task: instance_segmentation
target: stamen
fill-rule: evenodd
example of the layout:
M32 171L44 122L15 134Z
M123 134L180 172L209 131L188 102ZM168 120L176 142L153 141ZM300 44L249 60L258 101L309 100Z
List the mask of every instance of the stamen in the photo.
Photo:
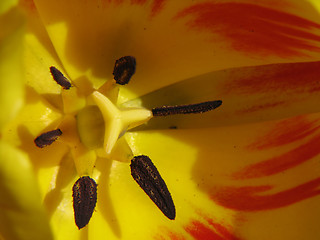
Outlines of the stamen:
M73 203L75 222L79 230L84 227L88 224L91 218L96 205L97 199L97 185L95 181L91 178L88 176L83 176L76 181L73 187Z
M58 69L53 66L51 66L50 69L51 75L52 73L53 78L59 85L63 87L63 89L64 89L68 90L71 86L71 83L70 82Z
M175 207L170 193L165 183L157 169L154 165L149 157L144 155L136 156L131 160L130 168L131 166L131 174L134 179L157 206L163 213L167 217L172 220L174 220L176 215Z
M124 56L117 60L116 60L113 72L114 78L117 84L123 85L127 84L130 80L132 76L135 72L136 66L136 61L134 57L130 56Z
M38 136L34 141L37 147L42 148L52 144L53 142L57 140L60 135L62 135L62 131L60 129L56 129L56 130L49 131Z
M152 109L153 116L165 116L177 114L185 114L198 113L202 113L213 110L214 109L218 107L222 104L222 100L218 100L214 101L211 101L194 104L184 105L169 106L157 107Z

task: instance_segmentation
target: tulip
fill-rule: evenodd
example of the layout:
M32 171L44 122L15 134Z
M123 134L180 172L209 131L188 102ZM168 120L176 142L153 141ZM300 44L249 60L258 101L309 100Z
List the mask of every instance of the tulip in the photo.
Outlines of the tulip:
M0 239L216 239L220 240L307 239L320 239L319 220L320 169L319 162L320 117L316 105L319 100L320 52L320 6L317 0L210 1L122 0L64 1L23 0L17 6L14 0L0 5L1 23L7 30L0 36L1 130ZM6 18L12 19L12 24L4 25Z

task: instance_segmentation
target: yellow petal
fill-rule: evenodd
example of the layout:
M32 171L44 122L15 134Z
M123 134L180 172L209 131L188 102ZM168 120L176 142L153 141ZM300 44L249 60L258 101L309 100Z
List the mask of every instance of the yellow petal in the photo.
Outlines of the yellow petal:
M26 1L24 0L19 3L26 13L27 19L27 30L24 37L25 43L25 49L23 57L25 70L26 85L32 88L54 107L62 110L61 87L54 81L49 68L54 66L64 73L67 76L57 55L49 37L44 27L32 1Z
M5 1L1 1L0 6L0 14L2 14L12 7L13 7L14 5L15 7L18 2L18 0L3 0Z
M280 1L276 4L272 4L268 1L259 2L253 1L219 2L186 0L188 1L164 1L157 13L153 15L153 3L148 1L134 1L106 2L95 1L90 3L86 2L70 1L66 2L35 1L37 7L54 45L60 58L73 78L78 78L84 74L97 85L108 79L112 79L112 71L115 60L122 56L129 55L135 56L137 60L137 71L128 87L120 89L120 95L123 89L129 89L137 96L181 80L209 72L222 69L246 66L255 66L264 64L319 60L319 35L317 30L319 26L319 14L309 2L296 0ZM279 22L284 22L284 26Z
M49 226L47 217L42 206L37 184L34 177L34 173L32 167L29 162L28 158L24 153L1 141L0 146L0 189L1 193L0 206L0 234L6 239L14 240L33 239L53 239Z
M44 131L49 130L56 128L58 122L61 118L61 113L45 100L30 88L26 88L26 103L21 110L16 118L8 124L5 128L3 132L3 138L7 141L15 145L19 145L27 139L28 134L34 139Z
M200 128L265 121L309 113L318 112L318 108L313 104L319 101L319 84L317 78L320 74L320 61L315 62L308 62L277 64L229 69L209 73L197 76L160 89L123 104L125 106L142 106L149 109L167 105L176 105L198 103L213 100L222 100L222 106L210 112L202 114L176 115L164 117L156 117L150 120L147 125L141 127L140 129L186 128Z
M319 137L319 114L309 114L286 119L268 122L216 128L177 130L152 131L131 133L129 140L136 150L135 154L145 153L153 160L161 173L161 168L165 169L163 176L167 183L177 207L177 220L179 224L173 223L162 223L160 219L153 217L154 211L148 210L146 219L154 219L154 225L164 226L169 233L158 233L159 236L170 239L170 232L190 236L196 239L209 239L214 236L224 236L219 225L236 239L300 239L306 236L310 239L317 239L320 235L317 225L319 218L319 188L320 184L318 163L319 159L319 149L317 145ZM141 209L147 208L147 202L135 203L135 209L141 204ZM122 193L132 191L125 187ZM136 225L143 221L135 218ZM118 194L112 191L111 197ZM116 172L118 167L110 168ZM272 229L271 233L263 230ZM288 225L296 227L287 229ZM126 208L127 213L133 211ZM123 166L123 173L127 169ZM139 197L137 191L134 196Z
M22 105L23 101L23 82L24 84L22 58L23 48L24 18L19 8L13 8L2 15L0 15L0 26L1 30L0 39L0 105L1 112L0 117L0 129L15 116ZM8 7L9 2L5 1L6 4L1 3L1 11Z
M144 239L271 239L319 239L319 232L316 224L319 220L319 184L317 168L318 156L318 114L302 120L298 118L230 127L136 132L124 134L134 154L146 154L152 159L166 182L177 207L177 219L169 222L133 180L126 162L119 162L98 158L92 174L99 184L97 209L90 222L89 226L79 232L74 224L72 208L71 183L65 184L65 188L58 188L60 199L52 216L52 224L58 239L75 238ZM217 70L238 67L285 63L319 61L319 13L306 1L291 0L287 1L239 1L224 2L208 1L126 1L56 2L39 0L35 2L53 44L67 71L77 84L80 79L91 79L95 88L100 86L104 81L112 79L112 70L115 59L125 55L134 55L137 59L137 73L128 87L120 89L120 102L144 95L158 88L187 79L203 80L204 73L209 82L211 76L216 76ZM208 89L208 100L221 99L226 101L226 111L222 107L219 122L215 116L205 119L209 127L227 124L235 124L269 120L317 111L313 103L318 101L316 82L317 71L308 71L310 64L300 73L303 79L308 76L310 81L301 83L298 77L286 81L289 91L285 92L278 88L283 82L272 82L273 78L259 82L262 76L240 71L240 75L251 78L251 84L228 77L217 80ZM103 111L106 123L116 127L105 131L112 137L111 147L126 127L112 118L122 117L117 108L113 111L111 107ZM184 104L201 97L202 92L192 95L197 89L195 84L176 91L169 90L169 98ZM276 104L279 99L292 104L290 108L282 107L268 109L268 104ZM161 107L163 98L150 94L150 104L157 102ZM98 96L97 105L107 105L105 99ZM301 129L295 125L296 121L306 127ZM278 66L274 66L269 74L274 74ZM184 95L177 101L180 90ZM185 123L188 128L194 120ZM272 138L271 144L263 140ZM166 121L166 128L172 125ZM261 104L267 107L261 110ZM207 90L203 83L202 90ZM158 9L153 7L158 3Z
M44 168L40 170L38 176L38 180L41 185L42 191L44 198L44 204L49 214L50 218L50 225L54 234L54 240L75 239L81 239L83 232L79 231L75 224L73 215L72 198L72 187L76 180L79 178L77 174L75 169L74 162L71 156L67 154L66 156L62 158L60 163L56 166L49 168Z
M320 14L320 2L316 0L308 0L318 11Z

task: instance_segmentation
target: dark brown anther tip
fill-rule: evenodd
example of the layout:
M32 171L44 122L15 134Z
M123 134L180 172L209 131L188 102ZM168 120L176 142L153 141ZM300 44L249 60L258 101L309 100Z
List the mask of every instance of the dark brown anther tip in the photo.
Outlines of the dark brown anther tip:
M83 176L78 179L73 186L73 190L72 188L73 194L73 206L74 212L75 222L79 230L84 227L88 224L91 218L96 205L97 199L97 185L95 181L91 178L88 176Z
M157 169L154 165L149 157L144 155L136 156L131 160L130 169L131 167L131 174L134 179L144 191L157 206L163 213L167 217L171 220L174 220L176 215L175 205L174 204L170 193L165 183Z
M136 68L136 60L134 57L130 56L124 56L117 60L116 60L113 72L114 78L117 84L123 85L127 84L130 80L132 76L135 72Z
M70 81L56 68L53 66L51 66L50 69L50 71L54 80L61 86L64 87L62 88L67 90L70 89L71 85Z
M54 130L43 133L37 137L34 141L37 147L42 148L52 144L52 143L58 139L58 137L62 135L62 131L59 129L55 129L57 130Z
M167 106L157 107L152 109L153 116L165 116L179 114L195 114L207 112L217 108L222 104L222 100L216 100L214 101L210 101L194 104L185 105Z

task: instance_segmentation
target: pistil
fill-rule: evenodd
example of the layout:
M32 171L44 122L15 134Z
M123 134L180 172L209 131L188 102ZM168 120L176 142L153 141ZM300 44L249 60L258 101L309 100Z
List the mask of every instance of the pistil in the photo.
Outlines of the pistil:
M129 129L140 125L148 121L152 117L152 113L148 110L143 108L136 108L120 109L113 104L109 99L102 94L95 90L91 96L93 100L99 108L101 112L104 119L105 125L105 134L103 147L107 155L111 154L111 152L117 141L125 132L125 131Z

